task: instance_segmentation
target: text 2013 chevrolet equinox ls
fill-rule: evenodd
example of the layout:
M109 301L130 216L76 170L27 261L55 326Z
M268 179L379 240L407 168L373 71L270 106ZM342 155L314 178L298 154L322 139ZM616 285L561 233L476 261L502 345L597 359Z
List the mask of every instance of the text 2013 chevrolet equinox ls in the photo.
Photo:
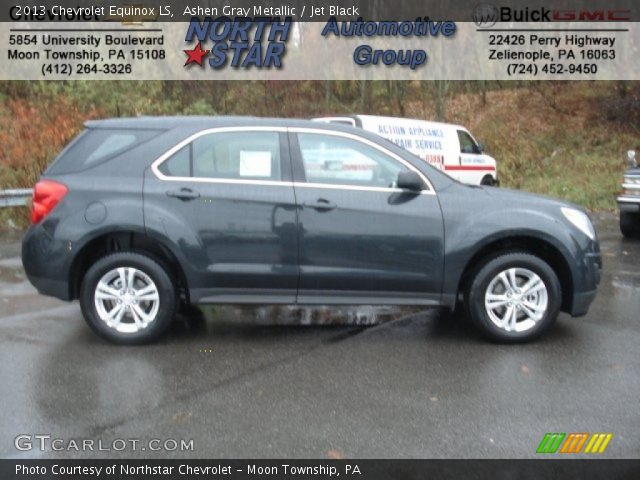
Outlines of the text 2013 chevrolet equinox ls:
M577 207L551 199L502 189L464 186L399 147L371 133L346 126L294 120L216 117L164 117L93 121L56 159L34 188L32 224L23 241L23 263L29 279L41 293L66 300L79 299L85 319L96 333L112 342L133 344L151 341L165 331L180 305L209 303L282 304L386 304L454 307L462 302L474 323L492 339L510 342L530 340L549 328L561 310L577 317L585 314L596 293L601 263L596 233L587 215Z

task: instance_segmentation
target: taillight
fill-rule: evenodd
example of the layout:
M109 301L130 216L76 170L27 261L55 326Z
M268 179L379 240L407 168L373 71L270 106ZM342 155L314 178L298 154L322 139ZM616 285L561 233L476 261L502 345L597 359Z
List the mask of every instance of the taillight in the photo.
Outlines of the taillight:
M32 203L31 220L33 224L39 223L42 220L51 212L62 199L67 194L68 190L66 186L60 183L50 180L41 180L35 186L33 192Z

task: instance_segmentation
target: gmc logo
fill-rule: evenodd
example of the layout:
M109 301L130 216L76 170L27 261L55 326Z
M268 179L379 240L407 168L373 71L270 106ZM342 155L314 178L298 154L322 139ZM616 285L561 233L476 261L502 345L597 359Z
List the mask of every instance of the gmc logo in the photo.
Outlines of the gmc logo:
M630 21L630 10L553 10L553 20L556 21Z

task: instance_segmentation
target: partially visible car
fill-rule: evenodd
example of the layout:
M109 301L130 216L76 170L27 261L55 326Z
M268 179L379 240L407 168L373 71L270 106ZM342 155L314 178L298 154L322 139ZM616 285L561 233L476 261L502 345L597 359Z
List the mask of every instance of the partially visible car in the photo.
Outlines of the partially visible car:
M625 237L636 237L640 235L640 169L637 163L635 150L629 150L627 153L629 167L624 174L624 178L622 186L622 194L617 198L620 214L620 230Z

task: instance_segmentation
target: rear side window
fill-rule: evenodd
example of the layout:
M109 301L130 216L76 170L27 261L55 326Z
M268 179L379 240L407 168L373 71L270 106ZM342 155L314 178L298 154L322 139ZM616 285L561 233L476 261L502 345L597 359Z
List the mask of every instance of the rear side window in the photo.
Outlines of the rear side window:
M240 179L278 181L282 180L280 149L280 135L276 132L263 132L241 131L243 132L215 133L208 134L197 138L189 144L183 147L160 165L157 169L164 175L170 177L191 177L217 179Z
M49 169L48 173L55 174L70 173L88 168L96 165L128 150L162 133L158 130L114 129L87 129L80 134L62 153Z

